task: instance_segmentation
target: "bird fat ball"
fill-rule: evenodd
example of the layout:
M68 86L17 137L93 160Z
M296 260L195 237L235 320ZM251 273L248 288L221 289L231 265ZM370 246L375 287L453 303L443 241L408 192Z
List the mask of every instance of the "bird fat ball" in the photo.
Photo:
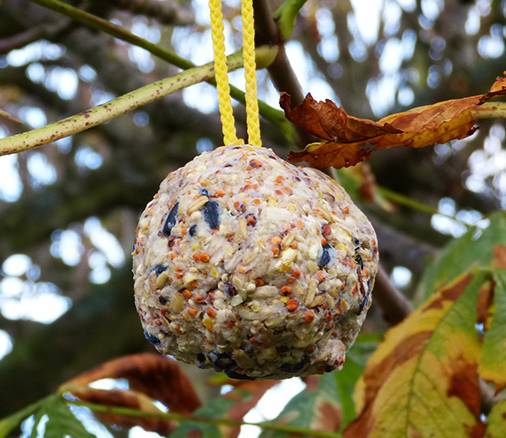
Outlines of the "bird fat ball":
M170 173L161 184L158 192L146 207L139 221L133 255L136 306L147 338L160 352L203 368L213 368L233 378L281 378L327 372L340 367L344 362L346 353L359 331L371 302L371 293L378 264L378 249L375 233L368 219L354 204L342 187L316 169L296 167L280 158L270 149L245 145L221 147L198 156L183 167Z

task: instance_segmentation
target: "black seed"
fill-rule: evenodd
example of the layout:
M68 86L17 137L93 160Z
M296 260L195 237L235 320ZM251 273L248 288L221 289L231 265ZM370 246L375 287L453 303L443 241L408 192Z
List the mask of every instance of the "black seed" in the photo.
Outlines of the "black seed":
M207 189L201 188L203 189L200 189L199 193L204 196L207 196L208 198L209 194L209 193Z
M158 276L167 269L167 266L162 264L158 264L154 266L151 271L155 273Z
M254 378L235 372L237 371L229 370L224 370L225 374L230 378L241 380L254 380Z
M299 371L304 368L307 364L308 363L308 359L309 358L305 357L300 361L295 363L285 363L280 366L280 370L286 372L291 373L295 373Z
M360 240L356 238L353 238L353 243L355 247L360 247Z
M331 252L332 248L331 246L327 244L328 245L323 246L323 251L320 259L317 265L321 268L325 267L330 261L331 259Z
M224 370L235 367L236 363L228 353L223 353L209 352L208 357L211 362L216 369L220 370Z
M169 212L163 227L162 229L162 233L166 236L170 236L172 228L176 225L177 221L178 208L179 204L177 201L176 203Z
M146 331L144 331L144 336L151 344L155 345L159 345L161 342L159 338L151 334Z
M237 293L237 291L233 284L229 282L225 282L224 285L224 291L227 296L228 297L232 297L236 295Z
M196 359L196 366L200 368L205 368L206 358L204 354L202 353L198 353Z
M158 299L160 303L160 304L165 305L167 303L167 299L165 297L160 295Z
M366 293L363 298L356 313L358 315L360 315L361 314L368 303L369 301L369 295L370 294Z
M219 211L219 204L215 201L208 201L203 207L203 212L204 218L207 223L211 229L218 229L220 224Z
M362 258L360 254L355 254L354 258L356 262L359 266L362 271L364 268L364 266Z
M193 237L196 233L197 225L195 224L190 226L189 231L190 236L192 236Z

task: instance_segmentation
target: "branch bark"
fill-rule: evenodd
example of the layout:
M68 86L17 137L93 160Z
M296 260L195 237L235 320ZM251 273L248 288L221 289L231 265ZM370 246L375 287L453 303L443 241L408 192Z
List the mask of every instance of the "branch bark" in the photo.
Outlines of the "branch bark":
M293 104L300 104L304 98L304 94L300 84L287 56L279 30L274 20L272 11L268 0L253 0L256 34L256 44L261 45L266 44L278 46L278 54L274 60L267 69L276 88L280 92L286 92L291 95ZM300 141L300 147L312 141L312 137L302 130L298 128L296 128Z
M271 77L278 91L289 93L292 97L293 104L298 104L302 102L304 97L300 84L289 61L278 29L273 17L273 11L271 10L270 3L266 0L253 0L255 16L255 22L257 30L257 44L279 45L278 54L274 61L268 68Z

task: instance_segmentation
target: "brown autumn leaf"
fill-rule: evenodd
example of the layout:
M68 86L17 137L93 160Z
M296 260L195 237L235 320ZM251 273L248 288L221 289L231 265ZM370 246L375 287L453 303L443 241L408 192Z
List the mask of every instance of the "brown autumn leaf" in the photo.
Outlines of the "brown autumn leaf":
M129 382L130 388L146 395L152 399L161 401L173 411L183 414L189 414L198 408L201 404L190 380L175 361L156 354L148 353L141 353L122 357L106 362L93 369L80 374L63 385L63 389L73 386L84 386L94 381L104 378L126 378Z
M338 168L351 166L369 158L373 151L400 146L419 148L466 137L473 133L477 128L475 121L475 112L480 105L494 97L506 94L506 76L504 71L503 76L498 77L487 93L459 99L454 99L414 108L407 111L390 115L375 122L371 120L358 118L347 114L343 109L338 107L330 99L323 102L315 101L309 93L302 104L292 108L290 95L283 93L280 98L280 106L284 109L286 117L299 127L324 141L309 144L304 151L291 153L288 158L294 162L306 161L314 167L321 168L332 166Z

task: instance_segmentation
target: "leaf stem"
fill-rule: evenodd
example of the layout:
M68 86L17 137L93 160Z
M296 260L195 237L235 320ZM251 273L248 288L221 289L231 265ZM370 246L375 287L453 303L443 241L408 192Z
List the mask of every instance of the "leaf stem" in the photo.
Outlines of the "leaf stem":
M474 119L478 120L483 119L506 118L506 102L487 102L483 104L475 107L472 112Z
M172 51L162 47L138 36L121 27L106 20L75 7L60 0L32 0L33 2L52 10L60 13L89 26L109 34L121 40L142 48L161 59L184 70L193 69L196 65L186 59L181 57ZM266 119L277 125L281 125L284 132L290 132L291 127L286 120L283 111L277 109L258 99L260 114ZM245 93L236 87L231 86L231 97L245 105ZM217 86L213 78L209 78L205 80L214 86ZM278 49L273 47L274 50Z
M91 128L151 102L188 86L213 77L214 73L214 68L212 63L182 72L174 76L157 81L118 97L110 101L43 127L0 139L0 156L30 150L40 146ZM257 48L257 67L262 68L269 64L276 52L272 47L265 46ZM228 57L229 70L234 70L241 67L243 62L240 52Z
M265 430L270 430L303 436L311 437L332 438L340 437L340 433L320 431L282 424L269 422L257 423L234 420L227 418L219 418L179 414L175 412L159 413L144 412L139 410L125 407L104 405L72 400L65 400L69 403L88 408L94 412L130 416L162 419L175 421L179 423L185 421L236 427L244 425L255 426L259 427Z
M438 215L443 216L459 223L463 225L467 228L474 226L465 222L453 215L449 215L439 211L438 209L434 207L421 202L399 193L391 190L385 187L377 186L376 188L377 192L381 194L385 198L396 203L420 212L432 215Z

